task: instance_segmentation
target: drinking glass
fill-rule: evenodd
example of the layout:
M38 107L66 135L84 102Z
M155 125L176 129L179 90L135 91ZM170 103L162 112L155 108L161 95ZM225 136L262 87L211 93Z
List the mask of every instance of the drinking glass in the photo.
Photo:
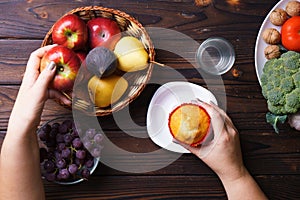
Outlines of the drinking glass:
M210 74L217 75L221 75L225 73L230 70L230 69L233 65L235 61L235 54L233 46L225 39L221 37L212 37L207 39L199 46L199 47L196 54L196 61L200 68L206 72Z

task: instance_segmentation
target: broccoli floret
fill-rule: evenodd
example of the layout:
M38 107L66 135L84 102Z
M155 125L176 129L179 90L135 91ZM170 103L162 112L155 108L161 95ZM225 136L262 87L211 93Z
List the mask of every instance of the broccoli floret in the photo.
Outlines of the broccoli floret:
M285 113L286 112L285 108L281 105L274 105L268 101L267 100L268 110L272 113L273 113L277 115L281 115Z
M279 88L277 87L273 89L268 92L267 93L267 97L269 101L271 104L276 106L279 105L283 105L285 100L286 99L281 97L285 95L284 94L282 90Z
M273 87L280 87L281 81L281 77L282 79L281 75L279 75L275 73L271 75L270 75L268 79L268 81L273 82L271 83L275 86Z
M282 54L280 58L275 58L267 61L264 66L263 72L261 78L262 94L267 100L268 107L269 111L275 114L280 115L293 114L300 110L300 53L292 51L287 52Z
M268 94L270 90L271 92L274 88L274 86L272 82L269 82L265 84L262 89L262 93L265 98L268 99Z
M281 59L282 57L284 61L286 58L292 58L293 56L293 59L300 59L300 54L298 52L292 51L288 51L284 53L281 55Z
M283 119L282 122L284 122L288 114L294 114L300 110L300 53L292 51L287 52L282 54L280 58L276 58L269 60L265 63L261 79L262 92L263 96L267 99L267 103L268 109L271 113L266 114L266 119L268 123L272 124L276 132L278 132L277 123L278 119Z
M286 68L284 73L286 77L291 76L295 74L295 70L291 70Z
M274 61L275 63L276 59L270 59L272 60L268 60L265 64L263 68L263 73L265 74L269 74L270 71L271 73L274 65Z
M286 95L286 100L285 109L290 113L296 113L297 111L300 107L300 88L298 88L294 90Z
M285 67L291 70L295 70L299 69L300 63L300 57L297 52L288 52L288 56L284 55L286 56L282 57L283 62Z
M300 88L300 68L297 73L295 73L292 77L296 88Z
M272 60L268 60L265 64L263 70L263 74L267 75L265 76L269 76L273 74L274 74L274 70L281 68L283 65L284 67L283 61L278 59L270 59ZM274 67L275 66L277 67Z
M294 82L292 77L286 77L282 79L280 85L281 87L280 88L284 94L286 94L292 91L295 87Z
M298 89L295 89L291 92L286 95L286 103L294 107L300 107L300 88L296 88ZM293 102L295 103L290 103Z
M264 75L262 75L260 80L262 85L267 85L268 83L268 77L267 76L263 74Z

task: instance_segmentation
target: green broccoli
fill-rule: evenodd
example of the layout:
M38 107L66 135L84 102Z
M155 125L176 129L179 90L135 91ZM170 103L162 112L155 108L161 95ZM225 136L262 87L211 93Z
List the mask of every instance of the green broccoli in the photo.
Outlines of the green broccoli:
M275 58L267 61L264 66L263 71L261 78L262 94L267 99L268 109L271 113L275 115L282 116L295 113L300 110L300 53L289 51L282 54L280 58Z
M298 72L292 75L293 80L295 84L296 88L300 88L300 71L298 71Z
M272 113L268 112L266 115L266 119L268 123L270 123L273 127L276 133L279 133L279 130L277 126L278 122L282 124L286 121L287 117L287 115L279 116L281 115L275 115Z
M297 71L299 70L300 62L300 54L296 52L292 51L289 51L287 52L283 54L282 54L281 58L284 64L285 68L289 68L288 69Z
M296 89L287 94L286 95L286 100L285 109L287 113L295 113L299 110L300 106L300 88L296 88Z
M282 91L283 93L287 94L291 92L295 89L295 84L293 78L289 76L290 77L286 77L282 79L281 79L279 87Z

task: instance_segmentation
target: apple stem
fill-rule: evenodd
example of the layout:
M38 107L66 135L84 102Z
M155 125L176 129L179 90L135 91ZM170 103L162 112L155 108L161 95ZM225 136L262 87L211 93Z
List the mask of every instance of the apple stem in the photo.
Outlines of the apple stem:
M162 67L165 67L165 64L159 63L155 61L151 61L149 62L157 65L158 65Z

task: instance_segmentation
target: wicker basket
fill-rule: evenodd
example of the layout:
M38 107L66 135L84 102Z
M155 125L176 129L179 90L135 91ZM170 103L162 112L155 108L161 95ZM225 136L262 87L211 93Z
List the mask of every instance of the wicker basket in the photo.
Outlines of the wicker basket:
M124 78L128 81L128 87L125 93L117 102L106 108L95 107L91 101L87 92L81 92L80 98L73 95L72 102L73 100L73 108L78 109L92 115L102 116L111 114L113 112L120 110L126 106L139 96L145 87L150 78L152 73L155 53L153 44L148 34L142 25L135 19L129 15L124 12L118 10L97 6L90 6L86 7L80 7L72 10L65 14L75 14L77 15L86 22L91 19L98 17L103 17L111 19L116 21L120 28L122 33L138 38L143 44L145 48L149 55L149 66L144 70L124 74ZM49 30L44 39L41 46L52 44L52 33L53 25L52 28Z

